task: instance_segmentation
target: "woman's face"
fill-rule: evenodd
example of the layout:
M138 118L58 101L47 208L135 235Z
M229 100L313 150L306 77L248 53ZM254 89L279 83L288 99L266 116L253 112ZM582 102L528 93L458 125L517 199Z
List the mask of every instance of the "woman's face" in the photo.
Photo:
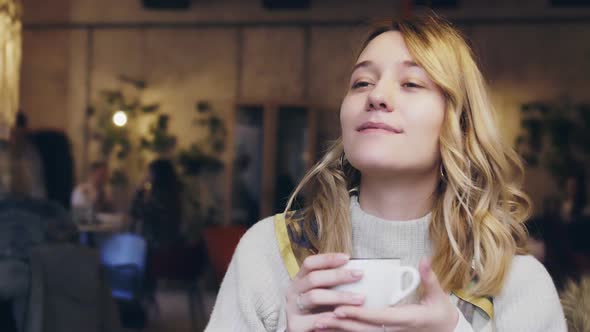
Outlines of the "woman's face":
M349 162L362 173L367 171L380 173L403 172L423 173L436 170L439 160L439 134L444 117L445 99L440 89L430 80L425 71L414 62L399 32L391 31L382 34L373 39L362 52L352 72L348 91L341 105L340 116L345 154Z

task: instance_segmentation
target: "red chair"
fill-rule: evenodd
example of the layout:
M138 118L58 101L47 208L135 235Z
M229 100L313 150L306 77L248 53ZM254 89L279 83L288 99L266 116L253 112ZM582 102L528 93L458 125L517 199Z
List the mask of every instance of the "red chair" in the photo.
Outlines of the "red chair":
M238 225L233 225L229 226L219 226L206 228L203 232L203 236L210 263L213 267L218 284L220 284L225 274L239 240L246 231L246 227Z

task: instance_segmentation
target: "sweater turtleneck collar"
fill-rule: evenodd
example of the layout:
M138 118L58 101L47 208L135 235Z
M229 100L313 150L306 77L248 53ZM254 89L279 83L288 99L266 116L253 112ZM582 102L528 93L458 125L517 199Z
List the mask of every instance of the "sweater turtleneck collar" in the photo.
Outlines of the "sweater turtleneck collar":
M431 213L417 219L402 221L396 221L383 219L369 214L362 209L359 203L358 196L351 196L350 203L352 225L353 247L353 257L360 258L400 258L403 265L417 266L420 259L422 257L431 255L431 247L428 235L428 230L431 218Z

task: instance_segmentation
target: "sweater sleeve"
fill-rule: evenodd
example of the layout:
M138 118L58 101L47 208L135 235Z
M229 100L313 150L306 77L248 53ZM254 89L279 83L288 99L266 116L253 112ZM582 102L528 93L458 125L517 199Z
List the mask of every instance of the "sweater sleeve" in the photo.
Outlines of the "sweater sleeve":
M542 264L531 256L514 256L511 269L506 279L505 284L500 294L494 298L494 319L495 331L500 332L516 331L523 332L566 332L567 328L563 312L557 292L551 278Z
M207 327L205 332L248 331L277 331L282 321L281 317L284 306L284 286L288 279L288 275L282 264L274 235L274 226L272 218L268 218L251 227L241 240L237 247L222 283Z

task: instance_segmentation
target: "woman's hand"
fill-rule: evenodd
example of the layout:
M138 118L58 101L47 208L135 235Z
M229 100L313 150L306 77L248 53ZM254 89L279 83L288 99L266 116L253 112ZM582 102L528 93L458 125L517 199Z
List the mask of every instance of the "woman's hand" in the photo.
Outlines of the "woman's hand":
M322 326L316 323L320 320L336 318L332 309L337 306L349 305L353 308L363 303L365 299L362 295L333 290L329 288L337 285L355 282L362 278L362 272L356 270L336 269L348 262L350 256L343 254L318 254L306 258L292 283L287 289L286 298L287 332L303 332L314 331ZM319 312L323 307L330 307L329 311Z
M349 306L342 306L335 309L335 317L323 317L318 321L318 325L324 325L324 330L332 330L354 332L381 332L385 331L390 332L452 332L458 324L459 313L447 294L443 291L434 272L432 271L430 261L423 259L419 267L424 293L420 304L412 305L405 305L380 309L371 309Z

